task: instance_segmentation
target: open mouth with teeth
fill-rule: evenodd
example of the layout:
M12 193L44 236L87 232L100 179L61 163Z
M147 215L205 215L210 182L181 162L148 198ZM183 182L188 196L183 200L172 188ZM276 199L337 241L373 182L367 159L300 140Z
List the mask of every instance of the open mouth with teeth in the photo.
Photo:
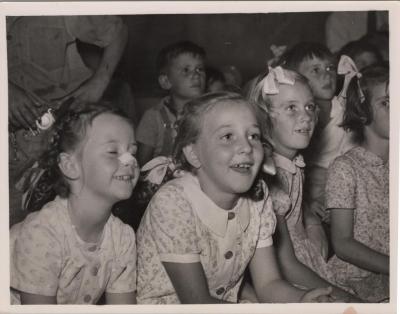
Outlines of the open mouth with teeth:
M235 171L242 173L246 173L250 172L251 169L253 165L252 163L238 163L233 165L229 167Z
M119 176L114 176L114 179L121 181L130 182L134 179L134 176L132 175L123 175Z
M298 129L294 131L297 133L308 135L311 133L311 128L304 128L302 129Z

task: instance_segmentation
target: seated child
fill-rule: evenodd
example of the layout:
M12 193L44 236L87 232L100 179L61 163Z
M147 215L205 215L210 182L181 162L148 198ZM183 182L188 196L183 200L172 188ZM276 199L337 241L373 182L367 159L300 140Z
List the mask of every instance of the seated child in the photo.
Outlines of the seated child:
M160 51L157 62L158 74L158 81L162 89L167 90L170 94L157 105L147 110L144 114L140 121L137 129L138 153L138 160L140 165L144 165L148 161L153 158L160 155L169 156L172 152L174 138L176 137L175 123L177 119L181 114L184 104L190 100L203 94L205 90L205 68L204 64L205 52L202 48L191 42L187 41L182 41L169 45Z
M351 138L349 134L339 126L342 121L343 115L344 105L338 98L334 96L336 89L336 63L332 54L325 46L317 43L310 43L304 42L296 45L282 56L281 62L287 68L295 71L306 77L311 88L316 104L319 108L318 122L315 129L314 135L307 149L304 153L307 165L306 173L305 194L306 208L305 206L306 220L307 225L310 218L312 224L314 220L311 213L316 215L323 220L327 220L328 215L325 210L325 185L327 168L334 158L342 154L352 147ZM326 240L322 240L320 244L324 257L327 257L328 252ZM317 230L308 230L311 240L318 244L317 234L311 234ZM324 236L320 231L320 237Z
M335 160L329 168L326 190L327 207L331 217L331 236L335 255L328 261L334 272L336 281L343 286L356 292L361 299L371 302L379 302L386 301L389 296L389 163L389 74L388 67L377 65L368 67L361 71L361 78L355 76L350 83L347 95L347 102L342 127L352 131L357 146Z
M262 302L307 302L327 300L332 288L323 288L310 291L298 289L281 279L278 266L275 259L272 238L276 221L267 187L257 176L263 161L264 152L256 108L244 100L239 94L222 92L207 94L187 104L179 124L174 151L174 156L179 169L184 170L180 177L166 183L159 189L150 202L138 230L138 303L166 304L181 303L238 303L238 293L246 267L249 266L258 300Z
M135 157L136 145L133 126L127 118L114 109L101 103L82 103L71 108L55 127L52 139L47 151L41 159L42 173L38 184L32 187L35 202L48 201L40 211L33 212L22 222L13 226L10 232L11 290L12 304L96 304L105 292L105 303L136 303L136 254L135 235L132 229L111 214L112 205L118 201L129 198L138 180L139 170ZM54 195L54 191L57 195L54 200L49 200L49 195Z
M311 228L315 225L309 225L305 228L304 224L302 203L304 174L304 161L298 150L306 148L311 139L317 119L318 110L306 78L295 72L278 67L270 69L268 74L262 78L252 91L250 99L262 109L265 115L267 136L273 147L273 156L277 172L274 177L266 178L270 189L275 213L277 218L276 244L279 264L285 279L294 284L311 288L324 287L330 284L326 280L332 281L332 275L321 253L308 239L306 228ZM349 294L338 288L334 288L332 295L342 301L358 301Z

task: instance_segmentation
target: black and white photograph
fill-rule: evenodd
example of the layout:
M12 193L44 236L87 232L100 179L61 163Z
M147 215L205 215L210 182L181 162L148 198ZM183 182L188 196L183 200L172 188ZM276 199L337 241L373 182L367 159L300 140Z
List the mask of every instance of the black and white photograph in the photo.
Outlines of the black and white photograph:
M399 109L389 103L400 99L396 82L399 78L399 2L382 1L332 2L234 1L130 1L78 2L14 2L0 4L1 36L0 69L3 106L1 139L2 215L0 221L5 254L0 271L4 279L0 287L0 311L10 313L274 313L389 314L396 313L397 294L399 135Z

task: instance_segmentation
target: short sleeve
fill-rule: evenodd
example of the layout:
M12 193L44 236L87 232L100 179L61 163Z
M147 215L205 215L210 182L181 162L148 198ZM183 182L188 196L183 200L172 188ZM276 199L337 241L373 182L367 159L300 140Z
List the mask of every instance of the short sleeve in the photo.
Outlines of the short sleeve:
M116 255L117 257L115 265L113 267L109 283L106 289L107 292L112 293L124 293L136 291L136 277L137 279L136 264L137 259L135 233L132 228L118 220L117 227L122 230L117 240L119 242L115 244L116 248Z
M276 186L272 186L270 190L272 202L273 209L276 215L285 216L286 216L286 214L290 212L292 204L289 195L280 188Z
M39 219L31 220L29 216L25 221L20 224L13 226L10 232L11 234L10 238L14 239L11 248L10 256L11 260L10 266L11 280L11 287L17 290L29 293L55 297L58 287L62 264L62 251L60 243L57 239L57 234L50 226Z
M116 16L108 15L101 15L96 16L71 16L65 17L67 28L70 34L74 37L84 42L93 44L102 47L106 47L118 36L120 31L123 26L122 19Z
M345 156L341 156L335 160L329 168L328 173L326 187L326 207L329 209L333 208L352 209L356 206L355 202L356 192L356 179L355 174L351 165L349 161Z
M151 228L153 235L161 261L165 262L188 263L200 261L199 239L196 230L195 216L189 202L186 199L183 190L171 184L163 187L153 198L150 204L150 216Z
M273 241L272 237L275 231L276 225L276 217L273 210L273 206L271 197L266 190L266 197L263 208L261 212L261 216L260 232L259 239L257 244L257 248L267 247L273 245Z
M136 137L137 141L143 144L147 145L151 147L157 147L158 132L159 132L157 117L156 114L158 112L153 109L148 109L143 115L136 130Z

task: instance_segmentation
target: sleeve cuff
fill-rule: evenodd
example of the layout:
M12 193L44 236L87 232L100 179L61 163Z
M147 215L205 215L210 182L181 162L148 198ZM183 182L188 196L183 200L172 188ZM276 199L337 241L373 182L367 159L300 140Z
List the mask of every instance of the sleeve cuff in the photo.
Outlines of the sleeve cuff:
M160 260L163 262L183 263L191 263L200 262L200 255L198 254L160 254Z
M266 239L265 239L258 241L257 246L256 248L260 248L272 246L273 245L273 241L272 236L271 236Z

